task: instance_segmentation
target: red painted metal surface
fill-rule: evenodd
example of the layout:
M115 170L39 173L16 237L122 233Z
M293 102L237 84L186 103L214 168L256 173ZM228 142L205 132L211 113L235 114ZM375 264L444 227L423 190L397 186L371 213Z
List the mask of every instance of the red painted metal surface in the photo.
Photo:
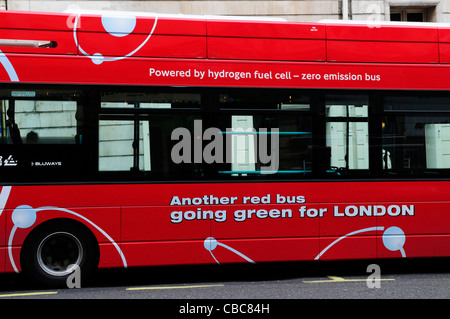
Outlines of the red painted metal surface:
M52 48L12 46L0 46L0 50L4 55L0 69L0 82L106 84L271 87L323 88L428 89L449 89L448 82L441 79L447 76L450 53L448 28L437 25L428 26L370 25L339 24L327 23L310 24L279 22L217 20L212 19L121 15L105 16L89 14L54 14L15 12L1 12L0 27L3 39L54 41L58 45Z
M77 220L90 228L101 244L101 267L128 266L194 263L258 262L265 261L331 259L449 256L450 202L447 195L450 187L447 182L425 182L420 188L413 182L328 182L306 183L256 183L132 185L24 186L13 186L2 215L4 234L2 241L3 262L7 271L12 271L12 262L18 264L20 257L20 246L28 233L40 223L53 218L69 218ZM21 212L25 215L35 212L36 218L32 225L23 228L12 216ZM122 250L123 260L114 243Z

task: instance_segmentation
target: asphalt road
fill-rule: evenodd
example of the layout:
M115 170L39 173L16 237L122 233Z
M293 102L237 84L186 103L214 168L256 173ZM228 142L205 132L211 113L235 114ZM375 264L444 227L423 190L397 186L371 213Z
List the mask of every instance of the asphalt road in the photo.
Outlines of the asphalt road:
M429 259L423 260L371 261L293 263L286 263L251 265L246 264L240 265L187 266L108 270L98 271L90 282L81 282L81 288L66 289L45 289L35 286L20 274L0 274L0 307L5 300L20 299L116 299L150 299L157 300L155 307L175 299L177 304L169 306L183 312L182 306L188 308L187 301L199 305L207 300L219 302L213 312L221 313L233 311L232 305L236 303L248 314L249 300L253 308L260 304L258 309L263 310L266 303L276 308L278 300L341 299L450 299L450 259ZM371 263L379 266L379 273L366 269ZM198 311L208 309L199 307Z

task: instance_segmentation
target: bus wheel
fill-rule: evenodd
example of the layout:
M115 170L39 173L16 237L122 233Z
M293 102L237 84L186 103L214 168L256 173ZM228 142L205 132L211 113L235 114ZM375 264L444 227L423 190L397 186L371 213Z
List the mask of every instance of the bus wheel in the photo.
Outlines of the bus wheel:
M47 286L58 287L64 287L67 283L68 277L76 271L79 271L79 279L83 281L98 267L98 245L92 233L83 225L63 220L53 220L38 227L28 236L22 248L21 257L21 265L23 272L36 282Z

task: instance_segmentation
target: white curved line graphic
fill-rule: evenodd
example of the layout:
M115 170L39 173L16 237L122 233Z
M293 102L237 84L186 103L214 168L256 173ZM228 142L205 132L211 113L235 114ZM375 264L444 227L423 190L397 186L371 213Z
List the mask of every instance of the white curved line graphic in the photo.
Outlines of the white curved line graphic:
M246 256L240 252L233 248L216 240L217 241L215 241L218 246L221 246L227 249L251 263L255 264L255 262L251 259ZM218 260L215 257L211 249L207 249L209 250L212 257L213 257L217 264L220 264Z
M4 53L0 50L0 64L2 64L6 71L9 77L12 82L19 82L19 80L16 72L13 66L9 60Z
M112 61L116 61L124 59L133 55L143 47L148 41L151 37L152 36L157 24L158 18L159 17L155 16L155 20L152 28L148 36L147 37L136 49L125 55L120 57L110 58L106 58L102 57L102 61L108 62ZM96 56L95 55L91 55L81 48L81 47L78 42L76 28L77 30L78 20L80 16L81 15L77 15L75 19L73 33L75 43L78 48L82 54L88 57L92 58L96 58Z
M3 186L0 195L0 216L1 216L5 207L11 191L12 187L13 186ZM15 224L12 230L11 229L11 234L9 239L8 246L8 251L10 258L11 261L12 259L12 252L10 248L9 247L11 246L10 243L12 243L12 237L16 231L17 227ZM12 261L12 265L15 271L18 272L16 267L14 263Z
M11 264L13 268L16 273L20 273L19 272L15 264L12 253L12 241L15 233L18 227L15 224L13 228L12 228L8 242L8 253Z
M380 230L380 231L384 230L384 227L380 226L381 227L372 227L359 230L352 232L349 233L337 239L330 244L324 249L316 256L315 260L317 260L329 249L337 243L343 239L350 236L361 233L366 232L375 231Z
M218 245L223 247L233 252L244 259L251 263L255 263L255 262L243 254L229 246L225 244L218 242L217 243Z
M217 264L221 264L220 263L215 257L211 250L209 250L210 253L213 258L216 262Z

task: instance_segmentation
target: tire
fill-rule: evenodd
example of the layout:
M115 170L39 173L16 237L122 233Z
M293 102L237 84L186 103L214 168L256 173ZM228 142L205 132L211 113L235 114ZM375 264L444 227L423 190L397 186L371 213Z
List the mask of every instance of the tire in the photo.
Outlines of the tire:
M41 285L53 287L67 287L67 279L75 270L77 265L80 271L81 279L83 283L98 266L98 244L90 230L84 225L62 219L57 219L39 226L28 236L22 248L21 257L21 265L23 272L35 282Z

